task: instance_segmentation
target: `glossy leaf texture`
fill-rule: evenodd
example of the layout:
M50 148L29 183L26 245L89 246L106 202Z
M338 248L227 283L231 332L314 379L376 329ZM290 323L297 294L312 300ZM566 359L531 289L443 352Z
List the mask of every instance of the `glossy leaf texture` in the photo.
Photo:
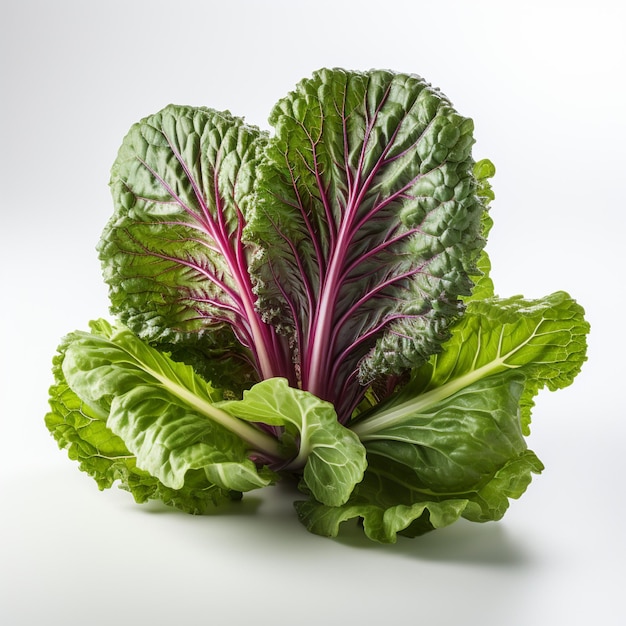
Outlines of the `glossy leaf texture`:
M209 109L171 105L132 126L124 140L112 169L111 187L115 210L101 237L99 251L114 313L137 335L168 350L176 357L191 363L208 378L239 389L260 378L282 375L292 379L290 358L285 343L261 318L256 308L249 268L250 258L257 252L242 240L257 163L268 136L235 116Z
M266 147L266 156L257 171L257 198L244 237L256 243L263 254L253 264L256 291L266 320L290 335L297 354L301 387L336 405L341 422L346 422L370 381L425 362L448 336L448 327L462 310L460 296L471 293L470 276L484 242L480 232L484 207L477 193L471 154L473 122L459 115L444 96L417 76L378 71L364 73L322 69L277 104L269 118L276 131Z
M124 327L113 327L101 320L92 326L94 332L75 332L65 347L62 371L69 387L91 412L99 416L135 458L137 467L153 476L166 486L176 490L183 488L188 471L202 470L207 481L225 490L242 492L268 485L276 478L271 471L254 463L250 457L260 457L276 461L271 455L278 454L275 440L251 424L236 419L217 408L222 396L195 373L189 366L172 361L168 356L147 345Z

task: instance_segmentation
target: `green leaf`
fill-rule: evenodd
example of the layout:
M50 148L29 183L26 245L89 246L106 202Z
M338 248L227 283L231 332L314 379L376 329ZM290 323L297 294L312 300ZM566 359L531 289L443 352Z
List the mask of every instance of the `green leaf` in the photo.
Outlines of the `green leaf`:
M62 370L69 386L77 396L106 422L107 427L120 438L136 459L137 466L150 474L171 489L182 489L188 471L203 470L207 480L226 490L245 491L271 484L275 475L267 469L258 469L249 457L259 455L265 459L278 452L275 440L254 426L228 415L215 406L222 395L194 373L191 367L173 361L166 355L150 347L124 327L111 327L102 321L93 326L93 333L76 332L66 347Z
M276 378L260 382L244 393L243 400L221 403L220 408L240 418L286 428L285 442L297 442L297 456L287 465L286 470L300 470L304 465L303 476L305 484L319 501L331 505L342 505L349 497L354 487L362 478L366 465L365 450L355 434L338 423L333 405L318 398L310 393L290 387L285 379Z
M171 352L176 358L192 364L207 378L240 391L258 378L281 372L288 361L286 345L259 317L247 264L257 249L241 239L255 175L255 169L267 137L256 128L229 114L209 109L171 105L133 125L124 140L112 169L111 187L115 210L102 235L98 247L105 278L110 288L111 310L138 336Z
M489 212L490 204L494 199L494 194L489 179L495 176L495 166L486 158L474 164L474 173L477 183L476 193L485 208L481 218L481 230L483 239L487 240L490 230L494 224ZM471 295L463 298L464 303L470 300L488 299L495 296L495 292L493 282L490 276L491 264L487 251L483 248L476 263L477 274L470 274L474 284Z
M414 415L421 414L463 389L486 377L503 372L518 373L524 376L524 388L520 398L521 422L524 434L528 434L534 395L544 387L554 390L568 386L579 372L586 358L588 324L584 318L584 310L565 292L558 292L538 300L527 300L519 296L506 299L495 298L470 302L464 315L453 328L452 337L444 345L441 353L433 357L430 363L416 370L410 383L365 419L353 427L362 440L375 437L377 433Z
M253 266L260 305L268 321L291 335L300 359L302 387L335 404L342 421L349 416L362 390L359 383L368 383L381 374L398 373L428 359L446 337L447 328L461 310L460 295L469 295L476 259L484 243L480 232L483 207L477 195L471 155L473 121L459 115L442 94L417 76L384 71L358 72L325 69L315 73L276 105L269 119L277 132L267 145L265 158L257 170L257 201L244 234L263 251Z
M302 520L312 532L335 536L341 522L357 516L363 519L365 533L372 539L383 542L395 542L397 533L413 536L447 525L462 517L477 521L499 520L508 507L508 498L520 497L530 481L531 472L540 472L543 467L533 453L527 450L518 418L518 408L524 380L522 374L505 372L475 382L425 410L379 432L366 441L368 467L364 479L342 509L322 508L311 502L296 505Z
M587 327L582 308L565 293L559 292L540 300L530 301L519 297L469 302L465 314L453 328L452 336L430 363L416 370L410 383L392 397L351 426L366 446L368 466L365 476L343 508L322 508L313 503L299 504L298 509L305 524L314 532L334 535L340 522L353 517L363 517L367 535L379 541L394 541L396 532L413 535L447 524L460 517L480 521L500 519L508 507L508 499L519 497L531 481L531 474L542 471L541 461L527 449L524 434L528 432L533 397L544 385L553 390L570 384L585 360Z
M402 421L387 427L365 438L369 458L374 454L405 466L402 474L412 473L411 484L417 489L422 489L431 494L461 493L478 488L488 477L492 477L505 463L526 451L526 445L519 421L519 403L524 387L523 375L507 372L479 380L422 410L413 412Z
M500 519L508 507L508 498L519 498L530 481L531 473L539 473L544 467L532 452L527 450L519 456L509 461L487 482L480 488L473 492L437 496L414 488L404 466L390 467L388 460L372 455L363 481L358 485L349 501L344 506L334 507L321 504L313 500L295 502L295 506L301 521L309 531L324 536L334 537L338 535L342 523L355 518L362 520L364 532L372 540L383 543L396 543L398 535L413 537L447 526L463 517L475 522L482 522Z
M335 537L342 522L355 517L362 518L366 535L378 542L395 542L397 534L413 537L450 524L462 517L477 522L501 520L509 505L509 498L519 498L531 482L531 474L542 472L543 466L534 453L526 448L519 421L518 408L524 380L522 374L505 372L478 381L454 394L422 414L413 416L400 425L388 427L366 443L368 467L363 480L343 507L324 507L312 501L297 503L296 507L302 522L314 533Z
M46 426L61 448L67 450L69 458L78 462L80 468L94 479L101 490L111 488L115 482L132 494L136 502L141 503L155 499L186 512L197 514L205 513L222 502L241 498L241 493L223 489L207 480L204 472L191 471L186 474L184 483L180 489L169 488L148 473L138 468L136 458L127 448L122 440L107 427L105 416L99 411L94 410L84 403L68 385L62 367L66 348L73 340L73 335L69 335L61 345L58 353L53 360L53 372L56 382L50 387L49 398L50 410L45 417Z

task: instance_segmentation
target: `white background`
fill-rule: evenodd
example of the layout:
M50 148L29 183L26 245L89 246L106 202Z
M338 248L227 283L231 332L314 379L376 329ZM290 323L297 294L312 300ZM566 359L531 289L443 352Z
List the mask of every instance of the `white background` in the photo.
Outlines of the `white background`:
M0 622L5 625L205 624L450 624L530 626L624 623L626 438L624 421L625 273L626 90L626 12L619 0L514 2L328 1L62 1L4 0L0 17L0 335ZM290 505L293 494L273 489L215 516L191 517L151 505L140 507L117 488L103 493L58 448L44 427L51 358L62 335L107 314L107 297L94 247L112 208L108 188L109 167L130 124L171 102L227 109L265 128L270 107L302 78L324 65L355 69L386 68L420 74L447 94L460 112L476 121L475 158L489 157L496 163L494 226L488 247L498 294L537 297L565 288L585 306L592 327L588 362L572 388L538 397L529 444L547 468L499 524L460 523L422 538L385 546L370 543L351 527L336 541L310 535L300 526Z

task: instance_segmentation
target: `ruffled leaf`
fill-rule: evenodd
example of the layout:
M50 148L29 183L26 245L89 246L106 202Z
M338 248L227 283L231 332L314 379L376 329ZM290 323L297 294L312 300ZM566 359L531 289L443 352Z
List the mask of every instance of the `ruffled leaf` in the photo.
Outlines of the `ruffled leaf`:
M482 203L477 195L471 155L473 122L459 115L444 96L417 76L378 71L362 73L323 69L304 81L275 107L269 120L277 132L267 145L265 159L257 171L257 199L245 232L246 239L257 243L262 254L252 268L265 319L291 336L299 358L301 387L335 404L341 421L345 422L364 392L364 384L383 374L397 373L429 358L447 336L447 328L461 311L460 295L469 295L472 284L469 276L484 242L481 236Z
M115 210L101 237L99 251L114 313L141 338L164 347L180 359L194 364L208 378L231 386L238 390L263 376L280 374L290 361L284 346L271 328L262 322L256 308L248 265L256 250L240 238L246 219L257 164L267 135L228 113L209 109L171 105L133 125L124 140L112 169L111 186Z
M398 423L383 429L366 441L368 468L362 483L357 486L350 499L343 507L322 507L312 501L296 504L301 519L312 532L332 536L337 535L340 522L356 517L362 518L365 532L371 539L382 542L395 542L397 533L412 537L449 524L462 517L479 522L498 520L503 516L509 505L509 498L519 498L530 482L532 473L539 473L543 468L541 462L526 446L519 420L519 404L524 388L524 377L519 373L504 372L481 379Z
M481 219L481 231L483 239L487 240L490 231L493 225L493 221L489 213L490 205L495 196L489 179L495 176L495 166L487 158L475 163L473 171L477 182L477 195L480 199L485 209ZM495 296L494 284L490 276L491 264L487 251L483 248L476 263L477 274L471 274L474 285L471 295L463 298L464 303L473 300L490 298Z
M113 433L106 425L106 416L85 404L67 384L62 368L66 347L73 340L70 334L61 345L53 361L53 371L55 382L50 389L50 410L45 417L46 426L61 448L66 450L70 459L78 462L80 468L94 479L101 490L110 488L117 483L123 489L131 493L137 503L142 503L152 500L158 500L188 513L201 514L212 510L215 505L242 497L240 492L226 490L207 480L203 471L191 471L186 474L183 485L178 489L172 489L137 466L137 459L127 448L122 439Z
M307 392L289 387L285 379L270 379L260 382L244 393L243 400L223 403L220 408L240 418L285 428L284 441L296 444L297 453L287 466L287 470L303 471L303 480L316 499L331 506L343 504L351 494L355 485L362 479L366 465L365 450L355 434L338 423L334 406Z
M478 522L500 520L508 507L509 498L517 498L522 495L531 479L531 474L542 472L543 466L530 450L509 461L485 484L474 492L437 496L412 487L410 476L404 476L401 468L389 469L387 460L380 462L373 456L363 481L345 506L335 507L323 505L313 500L295 502L300 520L310 532L324 536L335 537L339 534L341 524L352 519L361 519L366 537L381 543L396 543L398 535L413 537L447 526L463 518Z
M269 470L257 467L248 457L256 455L269 457L278 450L274 439L251 425L236 419L217 408L221 395L194 373L190 367L173 361L166 355L148 346L123 327L111 327L102 322L93 325L94 333L75 332L66 346L62 369L68 385L81 401L106 421L106 426L123 441L125 446L136 459L136 465L171 489L182 489L188 472L198 470L205 472L207 481L227 490L246 491L271 484L275 477Z
M377 541L395 541L396 532L413 535L450 523L461 516L478 522L500 519L508 507L508 498L518 498L530 483L532 473L540 472L543 466L525 444L534 395L543 387L553 390L570 385L586 357L586 335L589 329L582 308L565 293L558 292L540 300L525 300L521 297L470 301L464 315L453 328L452 336L430 363L416 370L411 381L389 400L355 422L352 427L366 446L368 467L363 480L343 507L328 508L311 501L297 506L303 521L312 532L334 535L342 521L355 517L363 517L365 532Z
M588 325L582 307L565 292L557 292L541 299L527 300L520 296L504 299L495 298L470 302L464 315L453 328L452 337L444 344L442 352L432 358L430 363L414 371L412 381L386 403L380 405L367 418L355 425L354 429L362 439L366 439L414 414L419 414L479 380L503 372L523 375L524 387L520 400L521 422L524 434L528 434L534 395L544 386L553 391L570 385L586 360Z

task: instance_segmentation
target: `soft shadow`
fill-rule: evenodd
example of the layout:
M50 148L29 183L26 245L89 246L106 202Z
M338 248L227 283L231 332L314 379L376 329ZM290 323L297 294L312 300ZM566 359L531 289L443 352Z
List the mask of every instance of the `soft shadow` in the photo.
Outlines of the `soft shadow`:
M534 560L528 545L517 540L506 528L502 522L479 524L460 520L450 526L433 531L420 537L410 538L399 536L396 544L378 544L368 539L359 525L355 523L344 523L338 536L334 541L346 546L363 550L383 551L386 553L421 560L473 565L496 566L511 568L525 567Z
M264 501L260 498L249 495L241 500L236 500L211 507L205 512L201 514L201 517L218 517L255 515ZM189 513L168 505L158 500L151 500L139 505L131 502L129 508L138 509L140 512L152 515L175 515L188 516Z
M302 494L294 484L282 482L265 488L243 494L242 499L223 502L216 506L209 507L207 511L197 516L210 518L235 516L240 517L253 516L257 515L277 519L283 518L288 519L297 518L293 504L295 500L303 498ZM188 518L189 514L159 500L150 500L137 506L130 497L127 501L128 508L153 515L181 515ZM120 492L127 493L122 488Z
M323 541L333 541L348 548L417 560L491 567L518 568L527 566L535 560L532 548L523 538L509 530L504 522L474 523L461 519L450 526L430 532L420 537L410 538L398 536L396 544L381 544L367 538L360 524L353 520L342 523L338 537ZM299 522L293 505L294 501L302 498L302 494L292 485L280 483L269 488L245 494L242 500L225 503L211 509L197 518L232 518L233 528L241 526L241 542L246 543L248 525L254 526L254 543L262 536L266 546L285 548L289 546L300 551L315 550L319 548L318 537L309 533ZM138 507L133 503L128 503L129 507L149 515L178 515L189 518L188 514L157 501L150 501ZM211 524L206 524L207 531L212 532Z

